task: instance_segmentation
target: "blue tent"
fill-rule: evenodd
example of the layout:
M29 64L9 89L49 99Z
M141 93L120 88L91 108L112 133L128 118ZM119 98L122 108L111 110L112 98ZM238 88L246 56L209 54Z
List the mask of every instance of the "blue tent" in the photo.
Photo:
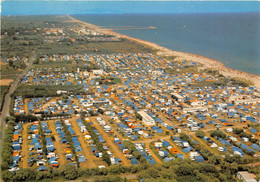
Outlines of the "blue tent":
M81 152L82 150L83 149L79 146L75 147L75 149L76 152Z
M170 143L167 141L163 141L163 146L167 146L165 147L170 146Z
M189 153L191 150L190 146L189 148L184 148L181 150L185 153Z
M256 133L258 131L256 129L252 128L250 128L250 132L252 133Z
M252 144L250 147L257 150L258 148L259 150L259 146L256 144Z
M95 149L97 148L93 148L92 147L91 152L95 152L99 150Z
M204 162L204 158L201 156L197 156L196 159L197 162Z
M184 159L184 155L179 153L177 153L177 157L183 159Z
M132 158L131 161L131 165L138 165L138 162L136 158Z
M173 160L173 157L166 157L165 159L164 157L164 162L167 162Z
M86 162L86 160L85 156L81 155L78 157L78 161L79 163Z
M132 135L130 136L131 140L135 141L139 138L135 135Z
M154 159L150 159L149 162L149 164L156 164L156 161Z
M41 166L36 170L39 171L47 171L46 167L45 166Z

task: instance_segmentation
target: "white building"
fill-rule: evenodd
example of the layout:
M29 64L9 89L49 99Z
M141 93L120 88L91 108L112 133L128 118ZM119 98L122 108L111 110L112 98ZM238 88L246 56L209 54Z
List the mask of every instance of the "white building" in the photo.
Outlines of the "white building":
M143 121L145 125L147 125L151 126L155 125L155 123L154 119L145 112L143 111L139 111L138 114L140 114L142 117L142 123Z
M170 94L172 98L179 102L182 102L184 99L182 96L177 93L172 93Z
M246 171L239 171L237 175L237 177L243 181L244 182L257 182L255 178L256 176L253 174Z
M208 111L208 108L206 107L191 107L189 108L183 108L183 112L184 114L187 113L191 113L199 111L205 112L203 111Z
M93 74L98 75L103 75L103 70L93 70Z

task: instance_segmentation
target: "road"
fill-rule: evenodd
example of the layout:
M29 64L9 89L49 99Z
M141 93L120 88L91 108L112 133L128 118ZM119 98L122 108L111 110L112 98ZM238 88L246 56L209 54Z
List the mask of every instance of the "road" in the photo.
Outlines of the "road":
M11 99L11 95L14 93L15 89L19 83L21 79L30 69L31 65L32 65L35 58L35 52L34 50L31 59L30 57L29 63L25 70L20 74L19 75L14 81L5 97L4 103L3 105L3 109L1 114L0 117L1 124L0 125L1 129L0 140L0 147L1 145L2 139L4 135L4 131L6 124L5 120L4 120L8 115L9 117L9 108ZM0 158L1 159L1 155ZM0 161L1 164L1 160Z

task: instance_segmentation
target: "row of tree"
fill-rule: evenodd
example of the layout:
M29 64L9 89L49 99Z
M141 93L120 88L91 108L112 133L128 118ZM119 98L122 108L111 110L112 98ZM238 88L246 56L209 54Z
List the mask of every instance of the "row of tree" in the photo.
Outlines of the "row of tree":
M112 175L118 175L126 173L130 173L134 174L146 169L147 169L151 166L146 165L130 166L128 167L120 165L111 166L109 169L105 168L99 169L101 168L83 168L85 169L78 168L69 164L63 164L56 170L52 169L51 167L47 167L47 171L43 172L43 171L40 172L34 169L30 168L21 169L18 171L11 172L9 171L4 171L2 174L2 178L5 182L10 181L28 181L45 180L52 179L52 181L57 180L58 178L70 180L73 180L79 177L87 177L85 178L93 177L95 181L99 181L105 179L109 181L114 181L115 176ZM121 179L117 178L119 181L121 181Z
M12 156L13 150L12 146L14 130L14 127L16 123L12 120L9 120L8 123L8 125L5 130L4 133L5 134L3 140L2 138L1 153L2 160L1 165L1 169L4 170L9 169L9 166L13 164L13 160Z
M211 132L210 135L211 137L219 139L220 138L224 139L228 139L225 133L220 130L215 130Z
M191 140L188 135L181 133L180 136L181 139L190 143L190 144L195 150L200 152L201 156L205 159L208 160L209 163L217 165L221 163L223 160L221 157L221 156L214 154L207 149L203 148L202 147L199 143L191 141ZM241 156L237 155L232 156L228 154L226 154L224 160L225 162L232 163L234 162L238 164L245 164L250 162L250 160L248 159L242 158ZM211 135L215 137L226 138L226 136L222 131L216 130L212 132ZM196 137L197 135L200 139L204 135L200 132L196 132ZM249 151L244 152L249 154ZM238 147L240 147L239 145Z
M189 144L193 147L195 151L199 151L199 152L204 159L207 160L208 160L209 163L217 165L218 164L220 164L221 160L222 160L220 156L218 155L216 155L211 152L207 149L204 148L197 142L192 141L189 136L183 133L180 133L180 138L185 141L189 142ZM197 131L196 137L198 134L199 138L203 138L202 137L204 133L198 132Z
M123 146L128 149L128 153L133 155L134 159L135 158L142 163L145 163L146 161L146 159L139 153L141 152L138 152L134 144L130 141L126 141L128 140L124 141L123 142Z
M243 129L235 128L233 130L234 134L240 135L238 136L240 137L244 137L248 138L250 142L254 143L258 143L259 141L259 140L253 137L252 134L251 134L244 132L244 130Z
M70 148L75 158L75 161L77 165L77 167L79 167L78 158L78 156L77 156L75 148L72 140L72 136L68 129L68 127L64 122L62 119L61 122L65 135L67 142L69 142Z
M259 175L260 167L254 167L242 165L237 165L236 163L230 164L223 161L218 168L215 165L207 163L199 163L192 161L189 159L178 159L169 162L165 162L161 165L159 164L155 165L143 164L138 165L130 166L129 167L120 165L112 166L109 169L105 168L100 169L98 168L83 168L85 169L77 168L69 164L62 164L58 170L54 170L48 166L48 171L44 172L39 172L33 169L21 169L18 171L13 172L5 171L2 174L2 179L5 181L31 181L47 179L57 180L59 178L65 178L69 180L75 179L79 177L88 178L94 177L94 181L114 181L115 177L110 175L121 175L126 173L130 173L134 174L139 173L137 177L139 179L141 179L146 182L153 181L167 181L171 182L178 181L200 181L204 182L208 181L225 182L234 182L237 180L234 177L238 171L248 171ZM118 181L124 181L121 179L117 178Z
M42 149L44 155L46 158L47 153L46 142L45 132L44 134L43 128L40 122L38 126L39 133L41 137Z
M97 135L94 131L94 130L91 125L87 122L86 122L84 117L81 117L83 123L86 127L86 128L91 136L97 148L101 153L102 151L102 160L108 164L109 166L111 163L110 158L106 151L103 147L103 145L100 141Z

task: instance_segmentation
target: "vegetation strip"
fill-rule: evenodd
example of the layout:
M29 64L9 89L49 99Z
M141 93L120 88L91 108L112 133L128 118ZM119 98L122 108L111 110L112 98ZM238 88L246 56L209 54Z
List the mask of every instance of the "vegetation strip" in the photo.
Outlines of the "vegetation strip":
M110 158L106 151L104 149L102 144L99 140L97 135L94 131L91 125L87 122L86 122L84 117L81 117L82 121L82 122L86 127L86 128L89 132L98 150L102 152L102 157L103 161L107 163L107 165L110 165L111 163Z

